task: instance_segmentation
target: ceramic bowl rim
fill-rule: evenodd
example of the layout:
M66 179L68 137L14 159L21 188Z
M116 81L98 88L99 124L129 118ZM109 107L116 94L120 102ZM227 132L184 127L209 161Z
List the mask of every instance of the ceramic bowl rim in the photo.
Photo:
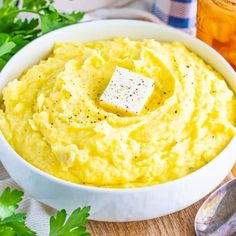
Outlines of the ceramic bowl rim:
M224 154L224 150L233 143L236 143L236 135L231 140L221 152L213 159L205 165L198 169L180 178L159 184L153 184L155 185L137 187L125 188L113 188L103 187L84 185L67 181L59 178L47 173L28 162L15 151L10 145L0 130L0 144L1 142L1 138L5 145L4 148L8 148L21 163L29 168L33 172L41 177L45 178L50 181L54 182L58 184L78 189L90 191L101 192L105 192L109 193L113 192L118 194L122 194L130 192L140 192L157 188L161 188L164 186L169 186L177 184L186 180L197 174L207 168L208 168L215 162ZM120 23L130 22L142 25L150 24L155 25L158 27L166 28L184 36L196 42L202 46L205 47L208 52L212 53L217 57L218 57L229 72L234 73L233 69L231 67L225 59L212 48L203 42L196 38L178 30L171 27L165 25L161 25L154 23L135 20L126 20L115 19L111 20L101 20L89 22L85 22L68 26L55 30L44 35L34 40L28 44L24 47L12 57L4 67L0 75L0 81L2 78L5 70L14 59L22 50L26 50L30 45L38 41L45 40L52 35L61 31L72 29L72 30L78 27L82 24L102 24L108 22L112 23L113 22Z

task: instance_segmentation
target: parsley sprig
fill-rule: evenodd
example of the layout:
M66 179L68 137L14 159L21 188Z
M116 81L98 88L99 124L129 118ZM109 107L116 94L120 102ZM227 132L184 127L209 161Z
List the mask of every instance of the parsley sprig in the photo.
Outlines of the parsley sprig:
M16 211L19 206L19 204L22 200L24 193L18 190L11 190L10 188L6 188L0 197L0 235L9 236L36 236L37 234L25 224L26 217L26 213L17 213ZM58 211L55 216L50 217L50 229L49 236L90 236L85 226L88 221L87 219L89 215L90 207L76 208L68 218L65 210Z
M79 235L84 236L89 236L90 234L86 231L86 227L84 226L87 222L87 218L89 214L90 207L84 207L83 209L77 208L79 209L74 210L68 219L66 221L66 211L64 210L57 212L56 216L50 218L50 235L48 236L75 236Z
M24 46L34 39L41 35L49 32L56 29L79 22L83 18L84 14L83 12L60 13L52 6L53 0L23 0L20 7L17 0L3 0L3 4L0 8L0 70L12 56ZM31 13L36 18L28 19L23 19L19 17L21 13Z

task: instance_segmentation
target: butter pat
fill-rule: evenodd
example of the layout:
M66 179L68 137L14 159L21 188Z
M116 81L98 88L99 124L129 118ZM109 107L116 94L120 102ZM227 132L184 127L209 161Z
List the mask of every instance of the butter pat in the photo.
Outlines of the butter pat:
M104 92L100 97L100 101L103 105L107 106L132 114L140 114L140 113L147 102L152 93L154 89L154 81L148 78L121 67L116 67L115 72L114 72L110 81Z

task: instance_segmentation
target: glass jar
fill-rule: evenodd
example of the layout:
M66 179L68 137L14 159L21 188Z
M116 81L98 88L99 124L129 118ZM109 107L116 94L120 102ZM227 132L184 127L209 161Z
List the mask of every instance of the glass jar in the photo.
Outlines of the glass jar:
M198 0L197 13L197 37L211 46L219 52L233 67L236 71L236 0Z

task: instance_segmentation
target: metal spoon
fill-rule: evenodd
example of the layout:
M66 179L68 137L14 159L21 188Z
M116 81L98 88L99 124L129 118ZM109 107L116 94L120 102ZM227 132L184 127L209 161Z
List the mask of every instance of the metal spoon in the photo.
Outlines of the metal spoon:
M195 229L197 236L236 236L236 179L235 179L225 184L210 195L208 199L203 203L196 216L195 221Z

